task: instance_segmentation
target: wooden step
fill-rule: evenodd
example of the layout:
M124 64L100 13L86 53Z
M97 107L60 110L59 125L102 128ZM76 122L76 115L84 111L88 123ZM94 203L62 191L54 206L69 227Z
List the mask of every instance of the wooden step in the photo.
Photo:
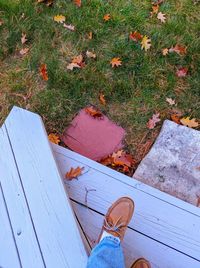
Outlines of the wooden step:
M14 107L0 130L0 218L1 222L0 241L0 267L27 268L53 268L57 267L62 268L82 268L86 266L87 260L87 254L80 234L78 225L72 209L71 204L67 195L48 140L41 118L35 114L16 107Z
M173 197L132 178L126 176L78 154L62 147L52 144L53 151L63 178L70 167L84 167L83 175L76 180L69 181L65 180L66 189L73 203L74 210L84 231L93 248L99 235L105 213L111 204L117 199L122 196L129 196L135 201L135 212L129 227L123 244L126 262L128 268L136 258L143 257L147 258L151 263L153 268L200 268L200 209L179 199Z

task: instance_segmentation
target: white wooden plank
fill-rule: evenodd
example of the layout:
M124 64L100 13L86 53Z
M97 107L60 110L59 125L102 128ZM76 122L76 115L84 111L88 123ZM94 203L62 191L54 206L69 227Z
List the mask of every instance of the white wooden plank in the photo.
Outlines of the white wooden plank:
M59 267L60 268L68 267L75 268L81 268L85 266L87 262L87 256L69 200L64 189L62 180L58 171L45 130L40 117L37 115L15 107L12 110L5 122L5 126L9 137L18 168L34 226L43 255L44 260L46 267L51 268Z
M135 217L130 223L130 227L170 247L174 248L200 261L200 222L199 209L178 199L172 197L166 194L154 189L124 175L114 171L86 158L57 145L52 145L59 166L63 177L66 171L71 167L84 166L86 172L77 180L66 182L70 198L82 204L85 203L86 188L97 190L89 192L87 205L91 208L103 214L105 214L111 203L121 196L130 196L135 202Z
M179 252L145 236L129 228L128 228L122 245L125 257L126 267L129 268L134 261L139 258L143 257L149 260L151 264L152 268L186 268L190 267L195 268L200 268L200 262L197 261ZM73 206L74 210L80 221L87 235L91 242L91 244L95 245L99 235L102 226L103 220L103 216L77 203L73 202Z
M35 268L36 267L41 268L45 267L43 261L41 252L39 247L30 216L20 180L16 165L14 159L4 125L0 130L0 180L11 223L12 228L22 266L23 267ZM2 252L5 256L10 253L4 247ZM4 231L5 225L2 229L3 233Z
M16 247L14 238L12 232L12 230L7 212L6 206L4 200L1 185L0 183L0 267L7 268L13 267L17 268L21 268L20 262L17 251L17 247Z

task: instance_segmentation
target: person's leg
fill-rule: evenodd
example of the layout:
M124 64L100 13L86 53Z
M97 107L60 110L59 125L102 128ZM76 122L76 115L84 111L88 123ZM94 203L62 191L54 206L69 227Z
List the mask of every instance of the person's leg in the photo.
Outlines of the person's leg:
M113 236L108 236L103 238L100 243L96 245L96 246L92 251L90 257L88 261L87 268L125 268L124 262L124 258L120 242L120 240Z
M124 258L121 246L121 242L124 236L128 225L132 217L134 209L134 203L130 198L126 197L122 197L115 202L109 209L106 215L105 214L104 222L100 236L98 241L100 241L96 247L92 251L88 261L87 268L124 268L125 266L124 262Z

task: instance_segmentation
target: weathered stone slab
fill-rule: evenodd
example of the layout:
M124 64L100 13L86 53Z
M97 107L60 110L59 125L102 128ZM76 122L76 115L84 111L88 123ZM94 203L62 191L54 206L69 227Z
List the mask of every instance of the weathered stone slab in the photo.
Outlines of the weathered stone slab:
M169 120L165 120L161 131L156 141L150 151L142 161L133 176L134 178L163 191L195 205L198 205L198 201L200 197L200 131L195 130L184 126L179 125Z

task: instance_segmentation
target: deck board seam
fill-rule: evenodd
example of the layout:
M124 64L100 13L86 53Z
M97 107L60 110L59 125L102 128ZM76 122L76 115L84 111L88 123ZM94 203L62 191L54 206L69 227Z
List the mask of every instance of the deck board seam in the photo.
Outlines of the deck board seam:
M107 173L100 170L96 168L94 168L87 164L84 164L84 163L79 161L79 160L74 159L73 157L67 156L69 158L77 162L81 163L88 167L101 173L105 175L110 177L111 178L117 180L117 181L122 183L137 190L142 192L154 198L156 198L156 199L166 203L179 209L186 212L198 217L199 219L200 217L200 215L194 213L190 211L176 205L160 198L145 191L136 187L114 177L109 174L107 174ZM56 151L56 153L62 155L66 157L66 155ZM132 179L131 176L130 179Z
M198 259L192 256L177 249L160 241L137 230L133 228L128 226L128 230L129 229L138 233L158 243L178 252L196 261L200 262L200 259ZM84 204L79 202L72 198L70 198L70 200L86 208L87 208L92 211L102 216L106 216L104 214L100 212L95 210L96 209L91 208L88 206L84 205Z
M12 235L14 242L18 258L19 262L21 268L23 268L22 265L22 264L20 256L17 245L16 240L14 235L14 231L12 227L11 221L8 209L5 198L3 189L0 181L0 190L2 194L4 205L5 205L6 211L8 218L12 234Z
M28 211L32 225L33 229L36 239L41 256L42 260L43 263L45 268L47 268L46 265L43 254L39 241L36 230L33 219L31 213L31 212L28 201L26 196L24 187L22 181L22 180L18 166L14 151L13 149L11 140L9 134L6 124L7 123L4 123L6 132L7 134L8 139L13 156L14 161L16 166L16 168L19 178L22 189L24 196Z

